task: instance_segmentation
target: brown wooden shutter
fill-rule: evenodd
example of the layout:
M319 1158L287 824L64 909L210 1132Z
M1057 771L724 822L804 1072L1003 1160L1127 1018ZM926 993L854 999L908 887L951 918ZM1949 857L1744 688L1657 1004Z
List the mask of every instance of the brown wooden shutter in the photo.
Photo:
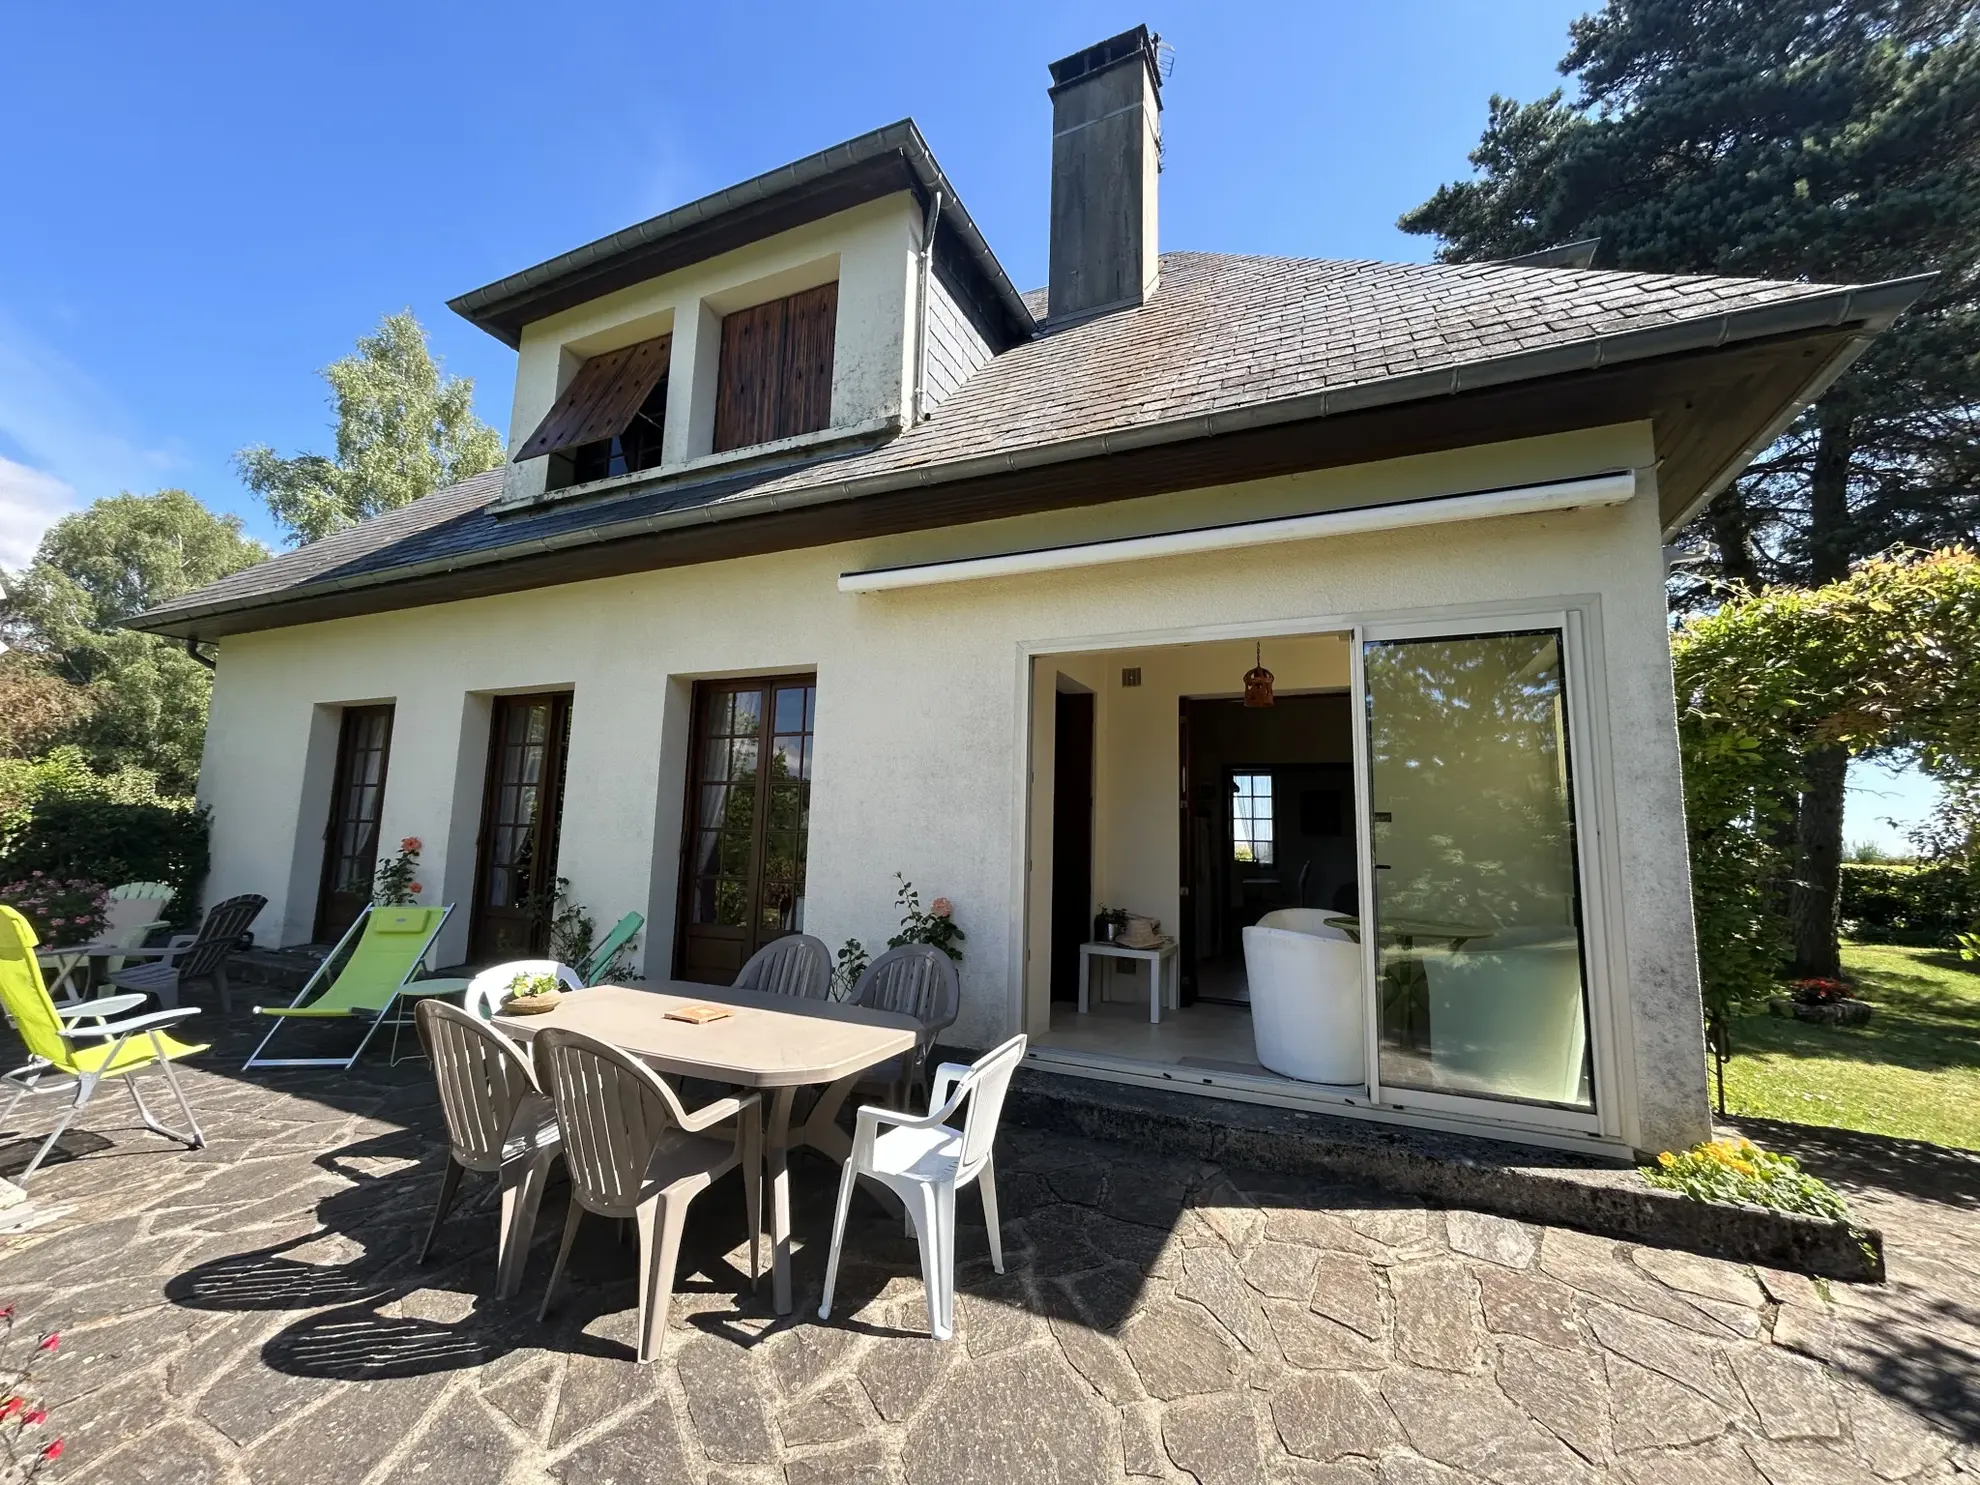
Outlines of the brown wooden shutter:
M718 390L713 448L717 452L764 443L778 436L780 367L782 359L787 303L781 299L730 313L723 319L718 378Z
M659 381L667 374L671 350L671 335L665 335L619 349L600 353L586 360L533 434L512 457L517 461L558 452L621 435Z
M830 425L833 360L838 292L836 281L790 296L782 403L778 437L786 437L824 429Z

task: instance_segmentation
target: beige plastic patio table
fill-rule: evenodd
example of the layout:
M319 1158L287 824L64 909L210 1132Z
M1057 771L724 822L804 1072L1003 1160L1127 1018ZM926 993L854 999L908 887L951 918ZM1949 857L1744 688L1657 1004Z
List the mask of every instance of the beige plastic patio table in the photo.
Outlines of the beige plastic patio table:
M777 1314L791 1313L789 1150L805 1144L842 1163L851 1154L851 1138L835 1124L837 1114L864 1070L913 1050L920 1024L911 1017L833 1002L811 1001L751 990L662 981L651 989L600 986L565 993L551 1012L528 1015L496 1015L495 1022L510 1036L525 1041L547 1025L578 1031L628 1051L660 1071L767 1092L765 1150L770 1201L773 1301ZM668 1009L694 1003L720 1004L733 1010L732 1016L699 1025L667 1018ZM796 1089L825 1084L824 1091L799 1127L790 1127Z

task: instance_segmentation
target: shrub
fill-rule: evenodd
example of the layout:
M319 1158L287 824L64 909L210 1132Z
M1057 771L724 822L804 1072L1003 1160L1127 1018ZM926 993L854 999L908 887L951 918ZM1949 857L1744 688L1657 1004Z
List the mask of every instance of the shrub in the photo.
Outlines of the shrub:
M102 797L50 794L32 802L26 818L0 846L0 879L30 878L35 871L59 879L82 879L112 885L136 881L158 881L171 885L175 893L166 915L180 921L190 915L208 866L208 811L178 802L135 803Z
M37 870L25 878L0 886L0 901L14 908L30 921L40 943L51 947L84 944L95 938L106 926L107 889L93 880L55 878Z
M1919 865L1845 863L1841 869L1840 919L1851 936L1867 939L1922 938L1941 944L1969 926L1980 912L1980 901L1970 869L1954 861Z
M1841 1196L1820 1179L1802 1171L1794 1157L1767 1153L1745 1140L1724 1139L1702 1143L1683 1153L1664 1152L1657 1157L1657 1165L1643 1169L1644 1178L1654 1185L1705 1202L1754 1205L1789 1213L1846 1221L1849 1213Z

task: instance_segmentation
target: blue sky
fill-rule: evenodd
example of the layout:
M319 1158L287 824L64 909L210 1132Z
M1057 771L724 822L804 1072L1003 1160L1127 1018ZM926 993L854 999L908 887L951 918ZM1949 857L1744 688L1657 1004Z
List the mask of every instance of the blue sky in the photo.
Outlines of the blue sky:
M1018 286L1044 281L1049 123L1045 63L1144 20L1176 48L1167 100L1160 228L1164 247L1420 260L1431 244L1396 232L1394 218L1464 170L1493 90L1527 98L1550 89L1579 0L1333 0L1329 3L908 5L114 4L0 6L0 53L12 62L0 100L0 137L8 140L0 237L0 566L20 566L49 520L116 490L183 486L273 544L276 532L230 468L241 445L328 451L330 415L317 371L391 310L413 308L450 371L476 378L478 412L504 426L513 354L447 311L446 298L647 216L904 115L914 116ZM1916 777L1865 777L1850 798L1849 838L1899 843L1882 815L1916 816L1930 800Z

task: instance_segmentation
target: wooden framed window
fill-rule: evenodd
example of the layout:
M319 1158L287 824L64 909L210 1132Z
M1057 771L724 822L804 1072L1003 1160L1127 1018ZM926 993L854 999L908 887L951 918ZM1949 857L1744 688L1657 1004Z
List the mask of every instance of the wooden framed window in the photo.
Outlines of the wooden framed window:
M571 709L570 692L498 697L494 701L470 936L470 960L478 963L539 956L544 952L556 875Z
M394 709L387 704L343 709L330 809L324 835L325 851L313 937L319 943L336 943L372 899Z
M672 335L665 335L587 358L535 431L514 454L515 461L547 455L551 457L549 489L654 467L661 463Z
M722 323L713 449L717 452L751 446L822 429L829 426L838 287L834 282L729 314Z
M757 947L803 928L816 684L815 675L700 683L696 686L684 829L675 972L682 979L727 985Z

